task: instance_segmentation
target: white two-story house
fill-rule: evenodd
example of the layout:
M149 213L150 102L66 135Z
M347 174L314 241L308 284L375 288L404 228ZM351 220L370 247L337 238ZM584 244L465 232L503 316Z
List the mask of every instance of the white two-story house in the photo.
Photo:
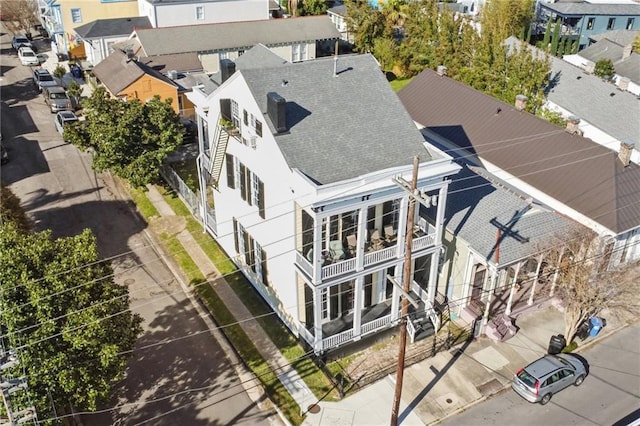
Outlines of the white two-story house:
M438 261L442 249L443 221L449 177L460 169L446 154L426 144L372 56L358 55L289 64L263 46L255 46L236 61L223 63L223 83L210 94L196 88L187 95L196 106L200 143L199 165L201 193L215 200L215 217L202 218L209 231L293 333L321 353L399 324L401 287L392 282L402 283L409 196L393 179L412 180L413 156L420 156L417 186L429 203L415 209L412 250L412 295L422 306L413 313L416 321L439 323L433 307Z

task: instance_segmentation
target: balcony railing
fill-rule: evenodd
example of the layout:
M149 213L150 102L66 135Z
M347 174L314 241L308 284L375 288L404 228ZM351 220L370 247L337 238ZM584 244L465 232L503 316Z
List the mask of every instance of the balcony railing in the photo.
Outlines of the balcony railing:
M354 336L353 327L340 333L322 339L322 350L328 350L349 342L353 340ZM391 326L395 324L391 319L392 315L389 314L361 325L360 330L363 337L367 335Z
M356 258L352 257L347 259L341 260L326 264L322 266L321 278L324 280L352 272L356 271ZM363 264L364 268L397 258L399 249L404 249L404 247L400 248L396 244L389 247L364 253L364 259ZM416 255L419 251L435 246L435 228L429 226L428 230L430 234L414 237L412 245L412 256ZM310 277L314 276L313 271L313 266L309 260L299 252L296 252L296 264Z

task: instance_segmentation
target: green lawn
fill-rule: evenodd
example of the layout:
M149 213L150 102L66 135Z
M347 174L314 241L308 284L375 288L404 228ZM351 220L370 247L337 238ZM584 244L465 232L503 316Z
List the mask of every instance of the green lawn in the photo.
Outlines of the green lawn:
M176 214L185 217L186 227L244 303L275 344L292 364L316 396L325 400L336 400L340 397L329 380L317 366L311 356L298 342L280 320L274 320L275 314L212 238L204 232L201 224L196 220L175 192L160 186L159 191ZM180 242L164 233L161 237L167 249L186 275L198 296L202 300L223 330L245 363L261 381L268 395L292 424L301 424L303 420L300 412L300 408L278 379L252 342L241 328L211 286L205 284L203 276ZM131 195L147 220L159 214L149 201L144 192L130 189Z
M390 84L392 88L395 92L398 92L409 83L412 79L413 78L408 78L410 79L397 79L390 82Z

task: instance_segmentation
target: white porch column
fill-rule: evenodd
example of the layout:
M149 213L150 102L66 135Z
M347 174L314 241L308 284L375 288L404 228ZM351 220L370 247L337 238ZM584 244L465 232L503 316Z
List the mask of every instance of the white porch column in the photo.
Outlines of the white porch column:
M498 271L492 267L489 271L490 271L491 275L488 295L482 321L482 326L481 333L483 332L486 325L487 324L494 291L495 291L498 275Z
M448 186L450 181L446 180L443 184L439 191L439 194L437 202L438 203L436 217L436 239L435 237L436 244L441 244L443 236L444 220L444 216L446 207L446 203L448 191Z
M427 291L427 300L433 304L435 298L435 294L437 286L440 254L440 250L436 250L431 256L430 266L430 270L428 286Z
M397 230L397 245L398 249L397 256L399 258L404 258L404 252L405 248L407 220L409 197L403 197L400 201L399 206L399 210Z
M392 299L391 312L391 319L396 321L399 317L400 313L400 296L401 294L396 285L393 285ZM395 265L394 275L397 282L403 282L403 270L402 265ZM380 271L379 274L382 274L384 278L383 282L387 283L386 282L387 278L386 277L385 271Z
M314 330L314 348L317 353L323 350L322 345L323 334L322 333L322 301L321 290L317 288L314 288L313 293L313 300Z
M358 215L357 234L356 259L356 271L362 271L364 268L364 258L367 234L367 208L368 207L364 206L360 208Z
M538 262L535 276L528 301L528 305L532 305L534 301L534 296L537 284L538 284L538 280L542 263L543 255L538 256Z
M506 315L510 315L510 314L512 310L512 306L513 298L515 293L515 289L519 273L522 263L523 262L519 262L516 266L514 273L514 276L513 281L511 284L510 292L505 312Z
M322 240L322 221L323 217L318 216L314 214L313 243L313 251L312 256L311 263L313 270L313 282L312 284L316 285L322 282L322 253L323 249ZM306 252L304 255L306 256Z
M207 186L205 178L205 174L204 165L202 159L204 154L201 152L196 159L197 170L198 174L198 180L200 192L200 201L199 199L200 206L199 211L203 226L203 233L206 233L207 229Z
M363 306L363 283L364 277L360 276L355 279L354 294L354 301L353 324L353 333L354 337L357 337L356 340L360 337L361 331L362 318L361 318Z

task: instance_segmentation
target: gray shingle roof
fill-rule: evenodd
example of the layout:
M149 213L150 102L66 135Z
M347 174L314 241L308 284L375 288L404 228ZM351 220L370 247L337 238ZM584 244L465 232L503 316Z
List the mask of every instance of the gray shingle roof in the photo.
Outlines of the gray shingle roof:
M640 30L613 30L598 34L590 35L589 38L598 41L605 39L607 39L622 46L624 46L632 44L636 37L640 34Z
M625 168L617 158L616 153L588 139L573 135L554 125L525 112L517 111L514 107L446 77L442 77L432 70L425 70L400 91L399 96L414 120L441 137L493 164L618 234L640 226L640 166L633 163Z
M558 214L538 207L526 201L525 198L489 181L468 168L464 167L459 173L453 176L449 187L445 217L445 227L451 232L468 243L471 247L488 261L495 263L498 234L498 225L504 225L510 231L502 230L500 238L498 263L505 265L529 256L539 250L542 243L572 226L573 222Z
M617 75L629 78L632 81L640 85L640 54L634 52L627 58L615 64L615 70Z
M279 56L262 44L260 43L247 51L235 60L236 68L239 69L270 68L280 66L288 63L289 62Z
M631 93L618 90L613 84L604 81L598 77L585 73L581 69L558 58L552 58L550 79L553 83L547 94L548 100L558 105L617 139L621 141L635 143L637 148L640 148L640 103L637 97Z
M187 52L206 52L226 49L249 48L259 43L269 46L297 42L339 38L340 35L335 26L326 15L295 18L212 24L145 29L136 32L145 56L149 56Z
M127 55L120 50L116 50L93 68L93 73L108 89L112 94L117 95L145 74L147 74L170 85L177 86L168 78L159 72L154 70L148 66L135 60L128 60Z
M602 40L593 44L579 52L578 55L595 63L601 59L608 59L614 62L622 58L623 51L623 47L618 44L607 39Z
M155 70L165 74L171 70L175 70L181 72L188 72L203 71L203 65L194 51L189 53L184 53L167 55L153 56L139 58L140 62L144 63Z
M328 184L356 177L387 168L411 164L413 155L418 153L423 163L436 157L425 148L424 140L388 83L372 55L354 55L350 56L340 56L337 65L338 75L334 77L334 59L327 58L260 69L242 69L238 71L243 77L262 111L266 113L267 93L275 92L286 99L287 132L276 135L275 139L290 167L297 169L319 184ZM264 121L271 127L270 120L265 116Z
M640 16L640 4L621 4L599 3L574 2L566 3L542 3L541 1L540 6L557 12L562 15L575 15L579 16L586 15L599 15L622 16L630 15L633 16Z
M137 17L131 17L107 19L99 19L75 28L74 30L82 39L93 39L107 37L124 36L128 36L137 28L150 28L152 27L148 17L135 16Z

